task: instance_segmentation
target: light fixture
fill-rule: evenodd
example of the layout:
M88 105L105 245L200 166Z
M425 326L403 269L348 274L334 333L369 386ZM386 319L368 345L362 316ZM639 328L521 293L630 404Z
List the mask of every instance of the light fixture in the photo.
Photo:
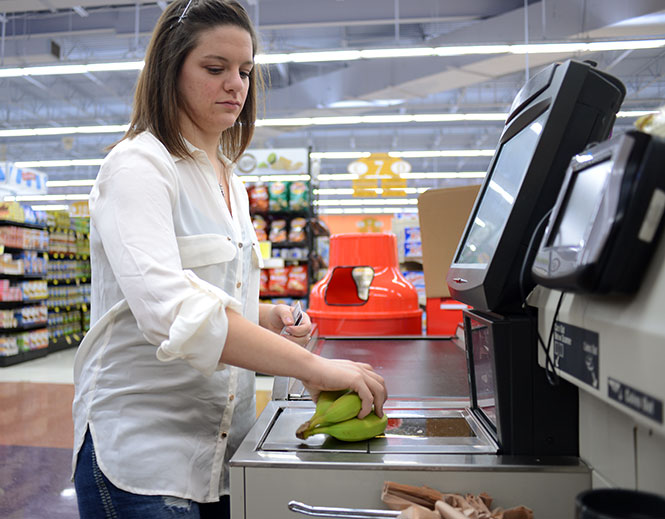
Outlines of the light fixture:
M419 172L401 173L400 177L407 180L426 179L442 179L471 178L484 178L486 174L486 171L469 172ZM320 181L345 181L357 179L359 175L347 173L335 173L331 174L319 174L317 178Z
M308 181L312 178L307 174L280 174L258 175L251 175L239 174L240 180L246 183L249 182L262 182L281 181L285 182L300 181Z
M577 53L649 49L665 47L665 39L646 39L644 40L621 40L586 42L557 42L523 44L465 45L438 47L414 47L375 49L316 51L267 54L256 54L255 63L267 64L350 61L365 59L380 59L422 57L446 57L468 55L524 54L563 53ZM143 61L131 61L126 68L114 68L118 63L101 63L74 65L59 65L0 69L0 77L15 77L41 75L80 74L97 71L140 70L143 66Z
M31 205L32 210L37 211L69 211L69 205L53 204L38 204L36 205Z
M399 158L423 158L446 157L477 157L494 156L495 149L459 149L457 150L425 150L403 151L391 151L387 153L390 157ZM370 156L371 152L311 152L309 156L313 159L355 159L366 158Z
M354 195L355 189L351 188L319 188L313 190L315 195L334 196L341 196ZM430 189L429 187L415 188L410 188L393 188L396 190L402 191L406 194L420 194ZM363 191L375 191L379 196L383 194L385 190L382 188L363 188Z
M402 158L424 158L447 157L472 157L493 156L496 150L492 149L470 149L468 150L462 149L460 150L433 150L399 151L394 151L388 152L389 157Z
M116 62L83 64L57 65L5 68L0 68L0 78L31 76L58 75L70 75L83 74L95 72L107 72L141 70L145 62L141 61Z
M47 180L46 184L47 188L50 187L85 187L94 185L96 179L81 179L77 180L62 180L64 181Z
M89 196L88 194L65 194L61 195L23 195L5 196L3 201L29 202L50 201L75 201L88 200Z
M104 159L74 159L52 160L21 161L14 162L14 165L18 168L33 168L56 167L85 166L98 166L102 164Z
M362 214L417 214L418 211L416 207L389 207L385 208L375 207L368 208L350 207L339 208L333 207L328 207L319 209L319 214L326 215Z
M315 159L352 159L367 158L372 154L369 152L349 152L345 151L343 152L310 152L310 158Z
M83 7L79 5L72 6L72 10L82 18L90 16L89 15L89 14Z
M357 205L361 206L374 205L412 205L417 204L417 198L397 198L393 199L387 198L378 199L366 198L358 198L356 199L342 199L332 200L328 199L322 200L317 200L313 201L313 204L319 206L352 206Z
M59 135L80 134L109 133L125 133L130 125L124 125L110 125L88 126L66 127L51 127L37 128L15 129L0 130L0 137L14 137L37 136Z
M445 114L428 114L356 116L260 119L256 121L256 126L306 126L321 125L382 124L449 122L480 121L505 121L507 113L447 113ZM107 125L64 127L25 128L0 130L0 138L36 136L107 133L125 133L130 125L124 125ZM657 112L657 110L627 110L618 112L617 116L622 118L637 117ZM354 158L345 156L339 158Z

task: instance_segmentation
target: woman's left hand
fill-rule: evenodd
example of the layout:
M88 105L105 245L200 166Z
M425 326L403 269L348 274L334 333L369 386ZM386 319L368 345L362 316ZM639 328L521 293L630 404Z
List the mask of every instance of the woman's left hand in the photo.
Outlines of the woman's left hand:
M281 334L292 341L304 346L311 338L312 324L310 319L306 312L302 311L302 318L299 326L294 326L293 312L293 308L284 304L277 304L272 307L269 312L266 327L276 333Z

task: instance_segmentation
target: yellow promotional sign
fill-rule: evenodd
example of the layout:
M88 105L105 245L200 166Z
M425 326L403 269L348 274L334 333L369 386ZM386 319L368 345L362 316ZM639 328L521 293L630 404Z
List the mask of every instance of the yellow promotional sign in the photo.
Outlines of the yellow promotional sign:
M347 169L351 174L358 175L352 180L353 196L361 198L377 197L380 192L385 197L402 197L406 196L405 190L407 186L406 179L402 178L401 174L410 172L411 168L409 163L400 158L390 156L386 153L375 153L368 157L359 159L349 164Z
M89 217L90 215L89 210L89 206L87 201L78 201L70 204L69 211L70 217Z

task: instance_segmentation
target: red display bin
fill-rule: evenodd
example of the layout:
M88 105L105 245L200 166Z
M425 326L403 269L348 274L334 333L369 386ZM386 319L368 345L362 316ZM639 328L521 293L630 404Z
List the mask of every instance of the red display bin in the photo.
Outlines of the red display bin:
M463 309L470 308L469 306L451 298L441 297L443 298L427 298L426 303L426 329L427 335L455 335L457 326L463 322Z
M417 290L399 271L396 236L391 233L349 233L333 235L330 239L330 251L329 268L326 276L312 287L309 304L308 313L314 323L318 325L320 335L326 336L422 335L422 311L419 306Z

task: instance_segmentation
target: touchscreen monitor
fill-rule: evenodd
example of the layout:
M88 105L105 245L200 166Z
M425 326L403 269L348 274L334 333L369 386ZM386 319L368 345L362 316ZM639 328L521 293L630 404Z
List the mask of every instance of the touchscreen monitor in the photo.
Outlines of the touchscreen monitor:
M534 285L530 272L534 253L527 254L529 244L542 229L539 224L555 203L571 158L591 143L606 140L625 94L625 87L617 78L596 69L590 64L570 60L545 68L531 78L518 93L508 116L494 156L446 277L451 297L478 310L506 315L524 314L524 298Z
M503 145L498 153L488 186L487 190L481 202L463 246L459 250L458 263L477 264L487 264L493 256L500 237L503 231L525 175L532 155L542 131L546 114L542 114L526 126Z
M588 238L588 234L600 204L604 185L612 169L613 162L608 160L589 167L578 172L575 176L562 215L555 233L551 235L550 244L559 247L568 247L576 249L583 248Z

